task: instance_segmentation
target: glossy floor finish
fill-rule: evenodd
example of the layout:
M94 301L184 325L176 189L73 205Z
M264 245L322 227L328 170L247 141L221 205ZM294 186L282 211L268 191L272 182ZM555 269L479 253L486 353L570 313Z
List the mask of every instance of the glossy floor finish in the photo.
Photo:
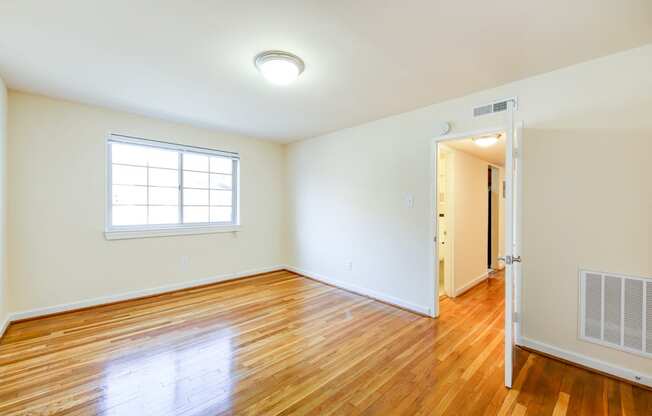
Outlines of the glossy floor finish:
M257 277L14 324L10 327L0 343L0 415L37 414L98 415L287 415L292 414L333 415L356 414L375 415L477 415L652 414L651 392L523 351L518 353L520 371L513 391L503 388L503 279L498 276L459 297L442 301L442 316L435 321L283 271Z

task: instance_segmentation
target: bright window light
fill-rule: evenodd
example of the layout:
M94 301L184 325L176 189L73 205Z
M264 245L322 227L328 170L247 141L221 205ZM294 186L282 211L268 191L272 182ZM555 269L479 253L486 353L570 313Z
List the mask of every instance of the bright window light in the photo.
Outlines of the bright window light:
M237 209L237 179L239 156L234 153L159 142L116 135L112 135L108 142L108 155L109 174L106 231L156 230L161 229L238 224Z

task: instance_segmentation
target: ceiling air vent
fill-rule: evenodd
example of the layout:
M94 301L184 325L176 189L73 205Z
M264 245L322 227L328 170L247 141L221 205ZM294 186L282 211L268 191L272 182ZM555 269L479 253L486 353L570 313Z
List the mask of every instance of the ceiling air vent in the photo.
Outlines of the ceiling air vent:
M517 104L517 99L514 97L476 107L473 110L473 116L476 117L488 114L498 113L507 110L507 104L510 100L514 102L514 107L516 110Z

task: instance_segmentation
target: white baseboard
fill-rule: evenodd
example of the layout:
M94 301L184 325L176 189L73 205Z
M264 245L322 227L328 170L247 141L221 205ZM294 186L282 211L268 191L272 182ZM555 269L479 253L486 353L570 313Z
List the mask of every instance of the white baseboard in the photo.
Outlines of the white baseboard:
M134 291L100 297L87 300L24 311L11 313L8 318L7 323L19 320L26 319L84 308L149 296L161 294L168 292L237 279L242 277L282 270L286 267L283 265L273 266L220 275L178 283L161 286L153 288Z
M416 313L422 315L430 316L431 314L430 307L419 305L370 289L354 285L303 269L292 266L286 266L285 268L293 272L351 292L367 297L394 305L399 307Z
M461 287L455 291L455 296L459 296L466 292L480 283L485 280L489 277L490 271L487 271L487 272L475 278L471 281L465 285Z
M10 316L8 316L1 322L0 323L0 339L4 334L11 321L10 320Z
M388 303L412 311L421 315L430 315L430 308L412 303L377 291L347 283L312 272L292 266L277 265L269 267L254 269L157 287L96 298L88 300L12 313L8 315L0 325L0 338L11 322L56 313L148 296L215 283L223 282L257 274L266 273L287 269L293 272L354 293ZM521 337L516 341L519 345L608 374L640 384L652 387L652 375L640 373L580 354L553 346L525 337ZM459 290L458 294L463 293L487 278L486 274L477 278Z
M574 352L566 350L524 337L521 337L517 342L517 344L561 359L581 365L588 368L623 379L647 386L652 388L652 375L641 373L628 369Z

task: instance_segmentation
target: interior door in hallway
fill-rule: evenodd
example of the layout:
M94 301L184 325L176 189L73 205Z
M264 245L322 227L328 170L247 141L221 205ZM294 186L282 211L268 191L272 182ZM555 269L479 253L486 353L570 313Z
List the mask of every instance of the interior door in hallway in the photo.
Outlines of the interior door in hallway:
M514 119L514 102L509 100L506 115L506 146L504 195L505 199L504 210L505 257L501 259L505 262L505 385L511 388L515 374L514 365L517 325L518 292L516 283L520 278L520 210L518 201L520 197L520 152L519 143L522 138L522 129L516 130Z

